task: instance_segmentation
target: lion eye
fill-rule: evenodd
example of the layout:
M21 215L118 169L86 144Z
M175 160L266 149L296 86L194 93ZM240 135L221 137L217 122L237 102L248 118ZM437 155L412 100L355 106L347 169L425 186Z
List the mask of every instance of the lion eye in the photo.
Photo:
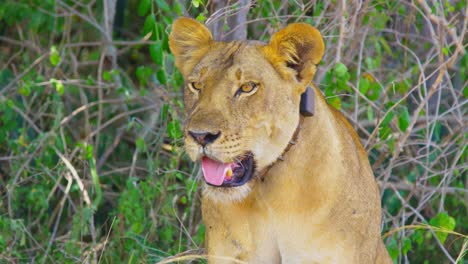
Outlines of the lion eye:
M203 86L204 85L200 82L193 82L189 83L189 85L191 89L197 91L195 92L199 92Z
M248 82L243 84L242 84L236 93L236 95L239 95L241 93L250 93L254 91L257 87L257 84L254 82Z

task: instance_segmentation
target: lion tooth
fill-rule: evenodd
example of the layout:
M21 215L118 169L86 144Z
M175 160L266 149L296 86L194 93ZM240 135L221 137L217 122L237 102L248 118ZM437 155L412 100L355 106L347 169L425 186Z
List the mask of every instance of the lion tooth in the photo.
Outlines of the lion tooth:
M279 156L278 158L279 160L284 161L284 157L283 156Z
M228 170L226 172L226 179L229 180L232 178L233 173L232 168L228 168Z
M294 145L296 144L296 141L291 140L289 143L289 144Z

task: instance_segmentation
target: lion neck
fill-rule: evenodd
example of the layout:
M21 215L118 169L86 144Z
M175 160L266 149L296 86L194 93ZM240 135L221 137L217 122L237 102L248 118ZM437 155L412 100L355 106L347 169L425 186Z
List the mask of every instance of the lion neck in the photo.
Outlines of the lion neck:
M312 201L316 201L316 205L324 204L324 200L334 199L331 195L335 192L331 189L336 188L336 184L330 185L340 179L332 180L328 178L341 174L337 171L341 166L333 166L339 161L340 151L339 135L335 128L333 114L325 99L319 90L314 86L315 94L315 108L314 115L309 117L301 117L302 121L298 129L296 138L294 144L289 147L277 161L273 163L265 173L260 177L250 196L263 201L252 201L248 198L242 203L251 205L257 203L272 206L285 207L292 202L300 202L304 200ZM281 194L268 192L276 188L286 188L289 190ZM323 180L325 176L329 179Z

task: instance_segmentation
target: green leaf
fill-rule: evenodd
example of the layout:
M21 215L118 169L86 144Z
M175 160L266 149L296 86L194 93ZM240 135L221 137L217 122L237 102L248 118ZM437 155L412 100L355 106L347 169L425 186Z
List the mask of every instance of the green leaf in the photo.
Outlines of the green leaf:
M192 5L196 8L198 8L200 6L200 2L202 1L198 0L192 0Z
M399 251L397 241L394 239L393 239L386 245L389 254L393 261L398 259Z
M93 158L93 145L87 144L86 144L85 149L85 155L86 159L90 159Z
M112 75L110 71L105 71L103 72L103 76L102 76L104 81L111 81L112 79Z
M58 65L61 61L61 58L57 49L56 46L51 46L50 51L49 59L51 64L54 66Z
M139 66L136 71L136 75L141 85L146 85L148 78L152 75L153 71L151 68L143 66Z
M151 14L146 17L143 28L143 34L146 35L151 32L152 32L155 26L155 18L154 14Z
M161 40L162 44L162 50L166 52L166 53L170 53L169 41L169 37L164 26L161 24L158 25L159 31L161 33L161 37L159 39ZM172 22L171 23L172 25Z
M342 79L346 78L348 72L348 68L342 63L337 63L334 67L334 72L336 77L338 78L342 78Z
M29 96L31 92L31 82L27 81L18 89L18 93L21 95L25 96Z
M173 73L172 80L174 84L174 91L179 92L179 90L183 87L184 81L182 74L176 68L175 71Z
M173 7L175 12L178 16L182 16L183 14L182 10L182 6L179 2L175 2L174 7Z
M378 83L379 82L371 82L369 90L367 94L366 95L371 101L375 101L379 99L381 91L380 87Z
M329 104L338 110L342 109L341 108L341 100L340 98L335 96L336 97L333 97L329 99L328 100Z
M166 121L168 117L169 109L169 105L167 104L163 104L160 111L161 115L161 119L162 121Z
M15 106L15 104L13 100L9 99L6 100L6 105L11 109L13 109Z
M334 93L335 94L337 93L335 92L339 92L346 91L351 92L352 90L348 84L347 80L348 81L350 77L350 75L349 73L345 73L345 75L339 78L337 78L335 86L336 90Z
M100 204L101 204L102 198L102 190L101 185L99 180L99 176L97 172L96 163L95 158L92 156L89 160L90 171L92 178L93 186L94 184L95 195L93 203L94 208L97 209Z
M434 131L433 135L434 141L435 139L437 143L438 142L441 140L442 129L442 125L440 121L436 121L438 122L435 122L434 127Z
M369 121L373 121L374 119L374 113L372 108L369 104L367 107L367 118Z
M90 221L92 216L93 216L94 212L92 208L90 207L85 207L82 212L83 216L83 220L86 222Z
M140 0L138 7L138 8L137 12L139 16L145 16L149 11L151 7L151 0Z
M443 47L442 51L445 56L449 56L449 49L447 47Z
M447 214L446 212L442 212L440 213L430 220L430 225L444 229L444 231L436 231L435 233L437 237L441 242L443 244L445 241L448 235L447 231L452 231L455 229L456 223L455 219Z
M167 227L165 227L161 229L160 236L162 241L171 241L173 238L173 228Z
M175 172L175 174L174 174L177 179L181 181L184 181L184 176L179 172Z
M415 184L413 183L415 183L417 179L416 172L413 170L411 170L406 178L407 178L408 182Z
M411 80L409 79L405 79L395 84L396 88L396 90L402 94L405 94L409 89L411 85Z
M156 0L157 5L159 8L167 13L171 13L172 11L168 4L167 5L166 1L160 0Z
M382 30L384 29L387 22L389 18L390 17L383 12L379 12L377 16L372 20L373 24L372 25L375 30Z
M163 64L163 54L162 43L163 42L159 41L158 42L149 46L149 48L150 56L154 63L160 66L164 65Z
M365 95L369 89L370 87L370 81L366 78L360 78L359 85L359 91L363 94Z
M131 229L135 234L139 234L143 232L144 231L144 227L142 223L138 222L134 222L131 227Z
M202 23L204 23L206 20L207 19L205 15L201 13L196 17L196 20Z
M6 86L13 78L14 80L14 74L7 68L6 68L0 71L0 87Z
M383 140L387 139L391 134L392 132L391 128L387 125L380 127L379 132L379 137Z
M61 80L57 80L53 78L51 79L50 80L50 81L53 86L59 95L62 96L64 93L64 86Z
M160 83L164 85L167 84L167 80L165 70L161 69L160 68L157 72L157 78Z
M410 121L410 116L408 110L406 106L403 106L403 109L401 113L398 118L398 126L402 132L405 132L409 125Z
M87 85L91 85L90 86L95 84L95 82L93 78L91 77L93 76L88 76L86 81Z
M419 230L416 230L412 236L411 236L414 242L415 241L420 247L424 241L424 232L426 231L422 230L418 229Z
M392 120L394 116L394 112L392 111L390 111L390 113L389 111L382 122L382 126L388 125Z
M395 150L396 139L394 138L389 137L391 138L387 140L388 144L388 147L390 151L390 153L393 153Z
M169 122L167 126L167 130L168 136L172 139L178 139L182 137L183 136L183 132L182 132L179 120L173 120Z
M378 39L386 53L390 55L391 56L393 55L392 51L390 47L384 37L382 37Z
M404 237L403 240L402 252L406 255L407 254L410 249L411 251L412 245L411 241L408 237Z
M366 66L368 69L369 70L373 70L377 68L377 65L376 60L370 57L366 57L365 60Z
M135 143L138 150L138 151L142 152L146 151L147 147L146 149L146 144L144 139L140 137L136 139Z

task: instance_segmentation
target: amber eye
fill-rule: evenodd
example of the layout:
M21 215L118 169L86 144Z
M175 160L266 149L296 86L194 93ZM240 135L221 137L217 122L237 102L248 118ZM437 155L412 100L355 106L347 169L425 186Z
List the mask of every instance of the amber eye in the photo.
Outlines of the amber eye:
M191 89L196 91L199 92L203 86L204 85L200 82L192 82L190 83L189 84L189 85Z
M254 91L257 87L257 84L254 82L247 82L243 84L242 84L236 93L236 95L239 95L241 93L250 93Z

